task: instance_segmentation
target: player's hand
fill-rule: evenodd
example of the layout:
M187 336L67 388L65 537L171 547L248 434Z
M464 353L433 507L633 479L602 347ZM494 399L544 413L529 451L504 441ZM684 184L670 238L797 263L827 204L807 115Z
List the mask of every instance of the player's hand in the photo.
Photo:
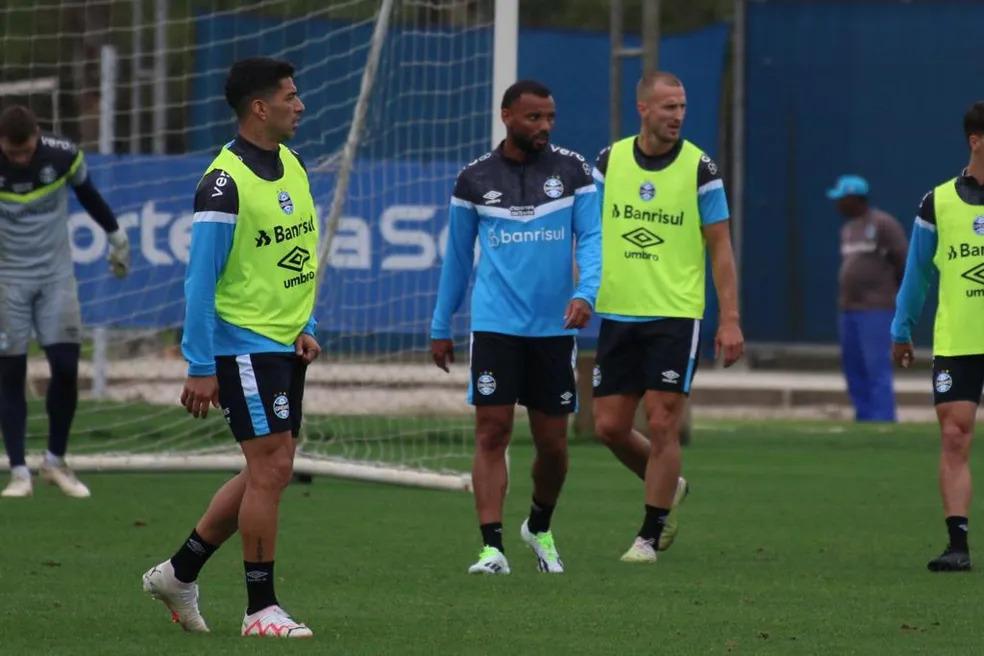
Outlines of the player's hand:
M715 339L715 359L723 355L724 365L727 369L742 357L744 349L744 339L738 321L727 321L719 325Z
M187 376L180 400L182 405L195 417L207 418L209 404L219 408L218 384L216 375L210 376Z
M592 310L589 304L581 298L575 298L570 301L565 311L564 320L564 328L567 329L573 328L578 329L583 328L588 322L592 315Z
M435 365L446 372L449 372L449 363L454 363L454 350L453 341L449 339L435 339L431 341L431 347L432 357Z
M118 278L123 278L128 274L130 267L130 248L128 239L123 229L119 229L114 232L108 233L108 237L110 245L108 259L111 271Z
M316 339L308 333L302 333L295 341L295 354L302 359L306 365L311 363L320 355L321 349Z
M893 343L892 350L892 358L896 365L906 369L914 362L914 349L911 342L899 343Z

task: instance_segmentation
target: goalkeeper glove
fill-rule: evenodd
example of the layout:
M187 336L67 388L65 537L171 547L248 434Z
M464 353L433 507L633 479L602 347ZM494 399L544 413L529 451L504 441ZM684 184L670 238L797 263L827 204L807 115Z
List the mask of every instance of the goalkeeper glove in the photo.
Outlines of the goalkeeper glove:
M121 278L126 276L130 267L130 251L129 242L125 232L122 228L108 234L110 248L108 259L111 270L116 277Z

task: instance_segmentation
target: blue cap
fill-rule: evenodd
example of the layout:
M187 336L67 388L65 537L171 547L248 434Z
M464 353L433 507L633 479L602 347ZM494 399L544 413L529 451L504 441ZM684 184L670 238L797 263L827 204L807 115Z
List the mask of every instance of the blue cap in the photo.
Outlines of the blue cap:
M869 189L869 183L863 178L856 175L842 175L837 180L834 187L828 190L826 194L829 199L834 200L840 199L846 196L867 196Z

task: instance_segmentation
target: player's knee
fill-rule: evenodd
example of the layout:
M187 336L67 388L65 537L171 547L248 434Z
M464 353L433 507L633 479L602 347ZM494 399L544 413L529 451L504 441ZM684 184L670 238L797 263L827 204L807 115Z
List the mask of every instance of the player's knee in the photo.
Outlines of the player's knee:
M536 447L538 456L542 459L549 460L555 463L566 464L568 451L566 436L559 436L555 438L547 440L541 440Z
M655 442L663 443L677 440L679 436L679 420L674 414L667 412L654 412L648 419L647 423L651 438Z
M595 438L599 441L610 447L620 444L628 440L631 434L632 429L632 425L625 422L618 418L603 416L596 416L594 424L595 432Z
M290 452L284 448L268 454L260 463L251 463L249 469L249 483L254 486L268 491L280 491L287 487L292 477L293 471L293 464Z
M27 355L20 355L16 356L0 356L0 387L7 396L13 391L19 390L23 393L27 369L26 365L27 361Z
M943 422L941 429L941 438L942 450L945 456L966 459L969 455L971 439L971 429L969 425L964 425L960 422L952 421Z
M491 419L487 419L478 423L476 430L476 446L479 450L486 451L504 451L508 445L511 431L511 427L508 422Z
M58 344L45 348L51 372L51 378L64 385L77 382L79 361L79 346L74 344Z

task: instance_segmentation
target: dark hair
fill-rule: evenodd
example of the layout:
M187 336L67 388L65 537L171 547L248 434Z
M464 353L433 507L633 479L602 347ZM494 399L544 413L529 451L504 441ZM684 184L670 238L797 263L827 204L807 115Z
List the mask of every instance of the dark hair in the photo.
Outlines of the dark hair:
M269 95L279 87L281 80L294 76L294 68L289 62L262 57L245 59L235 62L230 69L225 85L225 96L228 103L241 119L247 112L249 103L258 97Z
M544 85L534 80L521 80L516 82L506 89L502 97L501 108L504 109L508 108L524 94L532 94L542 98L546 98L552 95L549 89Z
M28 141L38 130L37 119L31 110L21 105L12 105L4 110L0 116L0 137L6 138L14 145L21 145Z
M963 123L965 135L968 139L972 135L984 135L984 101L977 101L967 111L964 116Z

